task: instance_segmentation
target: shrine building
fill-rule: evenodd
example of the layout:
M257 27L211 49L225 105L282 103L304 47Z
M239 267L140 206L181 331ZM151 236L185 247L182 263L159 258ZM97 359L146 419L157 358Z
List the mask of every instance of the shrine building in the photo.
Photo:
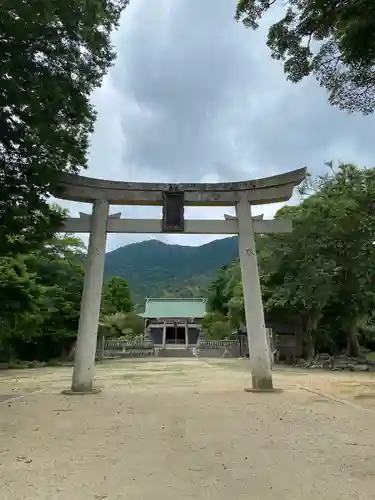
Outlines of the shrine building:
M161 347L165 349L178 347L195 347L202 333L202 320L206 313L206 299L202 298L146 298L145 312L139 315L145 319L145 338L153 342L155 347Z

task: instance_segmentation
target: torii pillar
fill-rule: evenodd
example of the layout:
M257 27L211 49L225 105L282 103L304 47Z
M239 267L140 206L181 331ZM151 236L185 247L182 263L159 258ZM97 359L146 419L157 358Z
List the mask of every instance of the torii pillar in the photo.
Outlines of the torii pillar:
M251 212L251 206L246 197L245 197L235 205L238 228L238 237L240 264L242 280L245 314L249 352L249 358L251 363L252 387L253 391L273 391L271 358L269 348L270 350L265 324L259 273L256 251L254 230Z
M107 225L109 210L109 203L105 200L95 200L93 204L92 215L90 219L90 232L88 250L85 265L85 275L81 301L80 316L79 321L75 354L75 359L71 391L75 393L81 393L100 392L93 388L94 368L94 363L97 344L97 337L101 302L106 243Z

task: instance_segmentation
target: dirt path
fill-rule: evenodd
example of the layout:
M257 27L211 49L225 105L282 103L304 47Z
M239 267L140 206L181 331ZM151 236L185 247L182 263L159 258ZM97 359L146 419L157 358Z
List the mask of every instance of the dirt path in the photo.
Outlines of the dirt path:
M210 499L293 500L347 500L375 498L375 377L363 375L351 376L325 372L275 371L275 383L285 389L281 394L248 394L242 389L250 384L246 361L228 361L176 360L170 359L106 364L98 368L98 384L105 388L98 396L68 397L60 395L60 390L69 386L72 371L67 368L31 370L1 374L0 386L0 498L6 500L160 500Z

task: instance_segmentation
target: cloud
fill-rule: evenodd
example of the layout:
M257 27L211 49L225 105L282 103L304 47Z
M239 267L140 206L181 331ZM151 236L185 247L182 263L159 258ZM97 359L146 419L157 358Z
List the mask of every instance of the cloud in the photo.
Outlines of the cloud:
M314 172L322 171L325 161L335 159L371 165L373 146L372 134L374 118L346 114L328 105L325 91L311 78L296 85L286 82L280 62L272 60L265 44L266 26L254 33L233 20L236 2L225 0L133 0L123 15L120 28L113 38L117 52L117 60L101 87L92 96L99 115L92 141L87 175L117 180L183 182L226 181L262 177L306 165ZM125 217L160 217L160 208L120 207ZM221 217L226 209L187 209L187 216L203 218ZM146 237L141 235L109 235L109 249ZM196 244L212 238L168 236L168 241ZM277 207L256 207L255 213L273 214Z

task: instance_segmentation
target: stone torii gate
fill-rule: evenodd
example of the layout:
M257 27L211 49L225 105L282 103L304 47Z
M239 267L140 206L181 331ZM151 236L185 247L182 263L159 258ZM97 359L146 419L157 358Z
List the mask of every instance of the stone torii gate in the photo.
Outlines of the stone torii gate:
M245 312L252 377L252 388L256 391L273 390L270 355L265 325L255 244L254 233L282 233L292 231L292 223L286 220L264 220L251 215L251 206L287 201L292 195L294 187L301 183L306 174L306 169L302 168L279 175L245 182L188 184L134 183L102 180L71 174L63 174L54 194L57 198L84 203L93 203L92 215L80 214L80 218L67 218L62 229L67 232L90 233L86 264L71 390L66 392L84 394L97 391L93 388L94 369L107 233L145 233L238 234L240 263L242 277ZM109 215L109 205L124 205L163 206L163 220L145 219L122 219L120 213ZM223 220L193 220L184 218L184 206L235 206L236 216L225 216Z

